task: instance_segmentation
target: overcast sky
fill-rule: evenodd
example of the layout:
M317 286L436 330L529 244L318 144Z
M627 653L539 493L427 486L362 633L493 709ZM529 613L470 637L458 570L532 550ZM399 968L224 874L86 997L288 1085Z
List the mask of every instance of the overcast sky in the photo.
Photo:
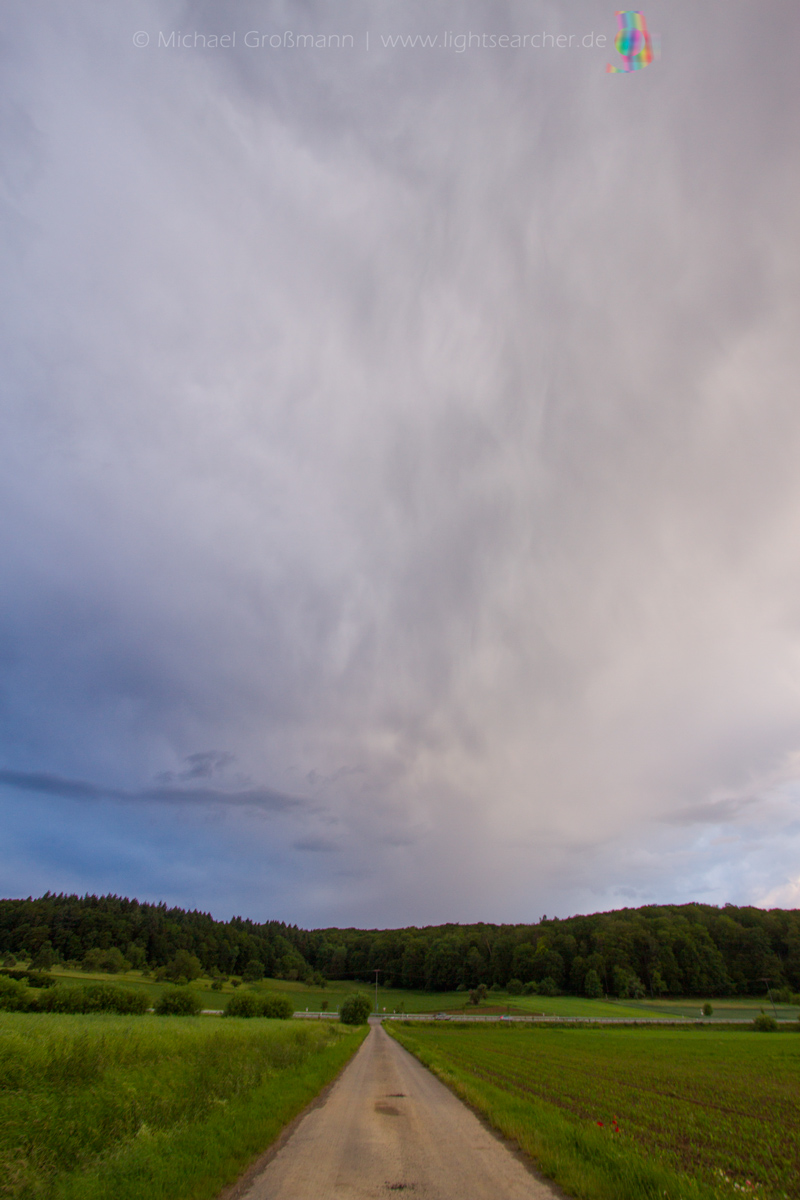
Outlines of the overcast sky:
M800 906L800 75L800 9L782 0L653 0L642 10L658 53L648 68L614 74L615 5L595 0L129 0L6 0L0 25L2 362L0 525L0 895L100 891L309 926L528 920L659 901ZM436 46L390 46L396 34L438 38ZM499 35L534 35L522 49L490 44ZM298 47L297 34L326 35L326 48Z

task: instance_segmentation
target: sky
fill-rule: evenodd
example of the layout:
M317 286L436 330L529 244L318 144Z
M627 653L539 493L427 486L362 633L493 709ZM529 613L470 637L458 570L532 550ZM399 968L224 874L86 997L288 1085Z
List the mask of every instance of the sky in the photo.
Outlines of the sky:
M800 906L800 84L800 8L777 0L652 0L642 10L655 54L649 66L620 72L615 7L600 0L133 0L6 0L0 25L0 362L0 895L101 892L310 927L528 921L656 902Z

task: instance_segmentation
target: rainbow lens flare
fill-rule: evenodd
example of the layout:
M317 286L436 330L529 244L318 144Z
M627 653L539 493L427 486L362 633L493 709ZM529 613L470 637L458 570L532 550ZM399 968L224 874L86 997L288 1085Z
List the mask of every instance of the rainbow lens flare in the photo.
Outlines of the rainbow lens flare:
M622 66L607 65L607 73L624 73L644 68L653 61L652 41L643 14L638 11L616 11L619 31L615 39L615 47L626 63Z

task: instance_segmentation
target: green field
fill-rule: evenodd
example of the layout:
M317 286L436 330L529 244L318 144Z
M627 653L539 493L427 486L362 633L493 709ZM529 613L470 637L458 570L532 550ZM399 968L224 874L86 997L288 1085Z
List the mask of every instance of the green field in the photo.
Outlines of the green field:
M282 1128L334 1077L365 1037L365 1028L351 1030L337 1024L235 1019L83 1016L0 1012L0 1195L8 1200L211 1200L275 1139Z
M798 1005L772 1004L767 997L756 999L740 997L727 997L723 998L710 998L714 1018L732 1020L751 1019L762 1010L780 1020L798 1020L800 1016ZM694 1018L700 1016L703 1001L686 998L651 1001L629 1001L623 1002L630 1008L637 1012L640 1016L676 1018L685 1017Z
M589 1000L577 997L510 996L505 992L491 993L479 1007L471 1006L464 991L439 993L378 987L378 1008L381 1013L426 1013L445 1012L541 1014L569 1017L634 1017L642 1015L641 1009L626 1003ZM365 984L346 981L331 981L323 988L294 981L269 979L253 984L241 984L237 989L228 981L220 992L212 990L210 978L202 978L191 983L205 1009L222 1010L235 991L276 991L289 995L297 1011L319 1012L326 1002L331 1013L336 1012L344 996L354 991L362 991L369 995L374 1005L375 989ZM153 1005L169 983L158 983L136 971L114 974L68 970L56 967L49 972L61 983L77 985L90 982L109 982L145 989Z
M749 1030L729 1031L706 1026L686 1029L533 1026L523 1025L424 1025L388 1024L391 1033L506 1135L517 1140L546 1174L580 1200L706 1200L751 1194L767 1200L800 1199L800 1037L795 1031L762 1035Z
M590 1000L575 996L521 996L492 991L478 1008L470 1005L465 991L438 993L378 987L378 1008L381 1013L429 1013L462 1011L471 1015L484 1013L555 1016L569 1018L655 1019L700 1018L703 999L649 1000ZM347 981L330 981L325 988L294 981L267 979L255 984L241 984L238 989L226 981L221 991L212 990L210 977L203 977L191 983L206 1010L222 1010L236 990L269 990L289 994L297 1011L320 1011L324 1003L335 1014L344 996L353 991L364 991L374 1000L375 990L367 984ZM111 982L144 989L153 1005L169 983L157 982L138 971L110 975L104 972L90 972L54 967L49 972L61 983ZM761 1009L772 1014L773 1009L767 998L710 998L715 1018L752 1019ZM778 1019L798 1020L797 1006L776 1005Z

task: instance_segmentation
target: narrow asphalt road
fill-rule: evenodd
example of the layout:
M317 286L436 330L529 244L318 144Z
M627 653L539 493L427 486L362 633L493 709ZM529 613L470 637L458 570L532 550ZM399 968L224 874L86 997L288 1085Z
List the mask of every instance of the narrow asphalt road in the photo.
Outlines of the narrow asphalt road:
M535 1177L444 1085L386 1033L379 1024L374 1024L362 1046L320 1104L309 1110L280 1149L243 1194L242 1200L365 1200L405 1193L417 1200L553 1200L561 1194Z

